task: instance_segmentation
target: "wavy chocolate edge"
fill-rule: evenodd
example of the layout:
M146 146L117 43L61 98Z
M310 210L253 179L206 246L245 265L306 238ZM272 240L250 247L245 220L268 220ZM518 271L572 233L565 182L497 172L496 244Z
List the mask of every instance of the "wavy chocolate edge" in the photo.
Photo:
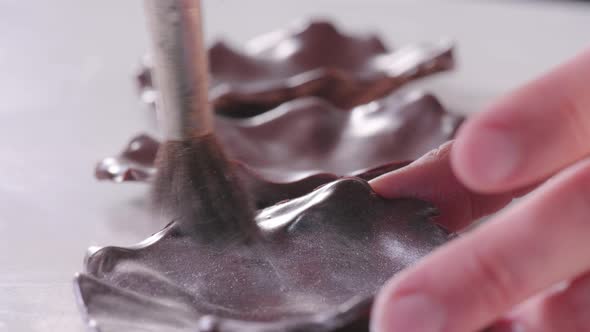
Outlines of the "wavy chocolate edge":
M368 317L374 294L389 277L454 237L431 220L438 214L430 204L414 199L386 200L375 194L367 183L361 179L347 178L325 185L306 195L260 211L255 219L263 237L255 245L242 242L239 237L216 241L205 239L189 231L182 225L193 221L179 220L135 246L92 248L85 261L86 271L75 278L76 294L87 321L101 332L158 330L211 332L254 331L368 331ZM232 292L235 282L252 287L237 293ZM205 288L200 288L199 278L204 278ZM281 255L274 255L280 243Z
M310 97L302 98L285 103L271 111L248 119L230 119L217 117L216 132L229 157L244 163L269 180L280 182L292 181L314 173L331 173L339 175L350 175L363 169L372 168L392 162L414 160L452 138L462 118L447 112L434 96L420 92L394 93L384 98L345 111L321 99Z
M279 202L304 195L324 184L337 180L342 177L331 173L314 173L289 181L271 181L241 162L234 160L230 162L234 171L253 200L256 208L264 208ZM96 167L95 176L100 180L110 180L118 183L135 181L148 182L154 178L156 171L154 164L159 145L158 141L145 134L140 134L130 141L123 153L117 157L104 158ZM389 163L377 167L360 170L349 175L368 181L381 175L408 165L411 161L402 161Z
M354 175L368 180L389 171L399 168L452 138L462 118L447 112L432 95L413 92L408 94L397 93L378 101L345 112L321 100L313 98L303 98L289 102L267 113L248 119L225 119L217 116L216 131L239 176L253 195L258 207L264 207L284 199L293 198L308 192L318 186L344 176ZM154 163L160 143L146 135L139 135L132 139L119 156L105 159L98 163L94 173L98 179L117 182L132 181L149 181L155 174Z
M446 40L430 43L420 43L406 46L390 52L376 36L349 36L340 32L334 25L326 21L312 21L305 25L293 26L258 37L251 41L241 50L234 49L221 42L214 44L209 51L211 78L210 98L218 113L234 117L247 117L262 113L286 101L305 96L316 96L327 100L341 108L347 109L386 95L412 80L454 68L453 44ZM149 103L155 103L157 96L151 76L151 62L147 57L137 75L137 82L142 100Z

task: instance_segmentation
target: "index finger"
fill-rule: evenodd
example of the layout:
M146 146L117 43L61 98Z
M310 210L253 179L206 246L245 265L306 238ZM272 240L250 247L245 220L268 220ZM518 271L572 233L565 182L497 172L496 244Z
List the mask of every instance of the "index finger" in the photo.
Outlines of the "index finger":
M480 192L504 192L531 184L547 177L566 166L590 154L590 49L573 60L505 97L483 112L466 121L458 133L451 157L453 170L459 179L471 189Z
M477 219L497 211L509 203L512 199L525 194L532 188L527 188L517 191L495 194L482 194L471 191L460 182L453 173L450 163L450 155L453 145L452 141L444 144L438 148L431 151L409 165L380 176L370 181L371 185L376 192L385 198L409 197L418 198L430 202L436 206L440 213L436 218L436 222L453 231L459 231Z

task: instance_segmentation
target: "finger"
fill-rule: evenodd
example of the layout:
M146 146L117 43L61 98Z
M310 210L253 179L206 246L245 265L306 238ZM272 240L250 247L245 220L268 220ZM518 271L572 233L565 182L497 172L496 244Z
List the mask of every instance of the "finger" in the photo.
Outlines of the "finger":
M541 78L525 86L469 120L460 128L452 155L452 165L458 178L473 190L484 192L503 192L527 185L546 177L589 154L590 150L590 87L590 49L573 60Z
M534 299L535 300L528 301L505 319L495 324L490 328L486 329L485 332L507 332L520 331L525 332L529 331L540 332L569 331L583 332L590 331L590 273L587 273L572 282L569 286Z
M422 199L431 202L439 209L440 215L436 221L440 224L453 231L459 230L477 219L497 211L510 202L513 198L521 195L531 189L501 194L481 194L473 192L459 182L452 171L450 163L450 151L454 142L448 142L407 166L374 179L369 183L377 193L386 198L411 197Z
M584 161L559 175L552 181L544 185L529 197L468 234L453 241L436 251L417 265L401 273L387 284L376 299L372 322L374 331L446 331L467 332L476 331L490 324L516 304L557 282L581 274L590 268L590 252L588 248L590 204L590 161Z

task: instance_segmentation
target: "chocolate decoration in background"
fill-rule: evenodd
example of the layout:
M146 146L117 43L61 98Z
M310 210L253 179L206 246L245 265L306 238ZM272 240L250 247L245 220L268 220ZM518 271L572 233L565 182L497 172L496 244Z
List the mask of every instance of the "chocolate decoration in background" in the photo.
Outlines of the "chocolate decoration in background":
M309 97L288 102L264 114L246 119L230 119L218 116L215 120L216 133L228 156L235 161L235 168L260 208L284 199L296 197L309 192L319 185L336 179L341 176L360 176L368 180L404 165L451 139L462 118L446 112L439 102L431 95L416 92L404 93L399 92L380 100L345 111L339 109L320 99ZM158 141L146 135L140 135L132 139L120 156L104 159L97 165L95 173L98 179L120 182L127 181L148 181L155 173L154 163L159 145Z
M368 319L373 296L383 283L394 274L453 237L431 221L437 211L428 203L414 199L386 200L376 195L364 180L350 178L332 182L306 195L258 211L255 220L258 237L253 242L240 232L205 238L203 234L220 234L207 228L215 228L215 222L201 223L198 231L193 231L194 221L181 218L136 246L127 248L109 247L91 250L86 262L86 272L76 278L77 291L86 315L99 326L101 332L140 331L352 331L368 331Z
M452 44L447 41L409 45L390 52L376 36L348 36L340 32L331 23L323 21L313 21L304 26L291 27L260 36L247 43L243 49L238 51L221 42L217 43L209 49L211 83L210 98L217 112L232 117L246 117L262 113L277 106L286 101L305 96L315 96L323 98L340 108L347 109L387 95L409 81L453 68L454 62L452 52ZM142 100L152 105L158 97L151 78L151 62L147 56L136 78Z

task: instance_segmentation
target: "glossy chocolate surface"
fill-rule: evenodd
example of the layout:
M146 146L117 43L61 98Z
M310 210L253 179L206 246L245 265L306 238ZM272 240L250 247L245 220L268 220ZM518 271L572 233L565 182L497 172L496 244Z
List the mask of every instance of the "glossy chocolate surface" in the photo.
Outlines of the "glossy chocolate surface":
M306 188L333 180L336 176L361 175L368 179L394 169L418 157L452 138L461 118L447 112L433 96L416 93L405 94L397 93L381 100L357 107L349 111L343 111L317 98L305 98L286 103L276 109L255 117L240 120L216 117L216 132L228 156L236 162L236 167L256 198L270 195L262 194L270 188L300 186L305 183ZM139 135L132 140L122 154L117 157L104 159L97 165L96 176L100 179L109 179L117 182L149 180L155 174L154 163L159 144L156 140L145 135ZM297 197L290 195L282 195L273 189L274 196L285 198ZM272 200L260 198L258 206L263 206ZM306 192L294 190L301 194Z
M402 94L398 93L377 101L359 106L349 111L344 111L324 101L314 98L300 99L286 103L274 110L253 118L235 121L224 121L218 117L217 129L218 135L230 158L241 161L269 180L284 182L297 180L310 174L323 172L341 175L349 175L364 169L376 167L387 163L413 160L452 138L461 118L446 112L441 105L433 96L416 93Z
M437 211L428 203L413 199L386 200L375 194L364 180L353 178L337 180L303 196L260 210L251 217L248 207L229 190L232 180L211 180L209 165L216 164L216 152L205 144L196 142L187 154L177 153L186 150L186 146L176 143L164 149L166 158L185 159L198 165L165 169L159 178L168 184L155 186L165 193L180 198L179 204L165 214L176 213L172 223L163 230L131 248L108 247L92 250L87 259L85 273L77 277L77 288L88 318L98 325L101 332L133 331L368 331L367 321L373 296L382 284L394 274L448 240L451 235L431 221ZM189 174L192 180L189 186L181 180L165 181L172 174ZM191 154L205 155L205 151L213 151L213 157L199 160Z
M130 331L200 331L204 332L265 331L368 331L368 320L373 296L387 279L450 239L452 235L432 222L438 212L428 203L414 199L386 200L374 193L366 181L359 178L336 179L307 194L257 210L253 205L248 185L240 176L239 164L228 162L217 140L211 135L189 141L168 141L161 146L156 159L158 167L153 186L159 217L173 221L163 230L131 248L111 247L91 250L87 258L85 272L76 278L76 289L88 321L103 332ZM126 155L144 161L152 155L137 153L132 144ZM382 172L382 168L366 173Z
M453 68L452 45L445 41L408 45L390 52L376 36L349 36L340 32L330 22L316 21L303 27L299 26L273 32L253 39L242 50L237 50L219 41L209 49L211 82L210 95L217 112L234 117L243 117L259 114L275 107L286 101L305 96L315 96L320 97L341 108L349 108L386 95L411 80ZM153 103L157 98L151 75L151 62L147 59L136 77L143 101Z
M314 173L288 182L280 181L271 181L243 163L235 160L230 162L234 171L249 194L257 208L264 208L281 201L302 196L310 192L321 185L337 180L340 176L329 173ZM124 151L118 157L105 159L97 165L95 176L99 179L118 182L131 181L149 181L155 176L156 172L154 165L160 143L148 135L143 134L135 137L131 140ZM378 176L407 165L410 161L391 162L378 167L360 170L349 175L368 181Z
M297 172L298 182L286 176L283 183L274 183L256 174L242 163L226 161L219 143L212 137L204 137L191 142L167 142L160 147L156 141L144 136L131 143L119 159L141 165L149 171L142 175L132 171L119 172L119 180L151 178L153 157L159 167L153 182L159 217L172 222L168 227L137 245L129 248L108 247L92 250L87 259L85 272L76 278L77 292L89 322L98 326L102 332L158 330L183 331L368 331L368 318L373 296L388 278L450 239L451 235L433 222L437 210L426 202L414 199L386 200L375 194L365 180L358 178L338 179L337 175L316 173L303 177ZM368 179L404 164L400 163L382 166L360 174ZM377 110L368 110L357 116L356 111L333 113L353 117L369 116ZM121 162L97 169L109 173L121 167ZM308 112L304 106L302 114L334 116L329 111ZM353 120L339 121L329 117L329 121L340 125ZM272 134L281 128L270 126ZM313 118L302 123L315 123ZM326 131L319 125L319 134ZM291 118L285 124L295 124ZM273 119L262 123L273 124Z

